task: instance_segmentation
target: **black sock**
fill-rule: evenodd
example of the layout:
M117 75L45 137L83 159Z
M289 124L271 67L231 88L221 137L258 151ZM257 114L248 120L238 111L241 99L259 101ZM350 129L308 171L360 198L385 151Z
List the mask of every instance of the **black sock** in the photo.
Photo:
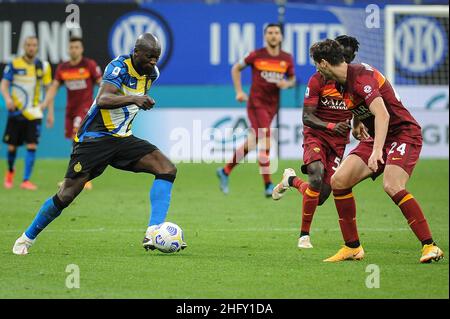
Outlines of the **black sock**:
M14 172L14 163L16 158L17 152L17 150L13 150L15 151L8 151L7 157L8 159L8 169L10 173Z
M266 190L269 186L270 185L273 183L269 182L267 183L265 183L265 188Z
M303 231L301 231L300 236L300 237L309 235L309 232Z
M436 245L434 242L432 238L429 239L421 241L422 245L428 245L432 244Z
M357 241L351 242L347 242L344 244L348 247L352 248L356 248L360 246L360 243L358 239Z
M293 180L294 180L296 176L290 176L288 179L288 184L289 186L293 186Z

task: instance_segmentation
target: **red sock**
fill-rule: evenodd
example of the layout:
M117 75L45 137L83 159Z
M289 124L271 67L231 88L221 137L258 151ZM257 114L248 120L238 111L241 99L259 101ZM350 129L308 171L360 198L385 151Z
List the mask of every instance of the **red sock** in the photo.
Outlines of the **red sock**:
M344 240L346 244L355 242L359 241L356 223L356 206L354 198L352 193L352 189L347 189L333 190L334 199L337 210L339 217L339 222L341 230Z
M432 242L432 237L430 229L423 213L418 203L415 199L410 193L405 190L402 190L395 194L392 198L396 205L398 205L407 220L410 227L418 239L422 242Z
M248 154L248 150L245 149L245 144L240 147L234 152L233 157L231 161L225 165L224 170L227 175L229 175L235 166L238 165L241 160Z
M320 190L313 189L310 185L306 190L303 195L302 210L302 218L301 233L309 233L314 213L318 205L319 201ZM303 183L306 184L308 183Z
M265 186L266 184L271 183L270 164L270 157L268 149L267 151L260 151L259 153L258 162L260 169L260 173L263 178Z
M298 177L295 177L292 182L293 185L292 186L296 188L297 188L300 193L304 194L309 185L306 181L304 181Z

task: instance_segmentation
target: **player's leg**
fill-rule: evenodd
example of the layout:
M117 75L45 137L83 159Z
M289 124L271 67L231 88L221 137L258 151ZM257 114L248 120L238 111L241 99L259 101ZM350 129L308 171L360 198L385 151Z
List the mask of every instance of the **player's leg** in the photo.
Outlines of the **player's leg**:
M36 190L37 186L30 181L34 166L36 157L36 152L41 130L41 120L34 120L30 121L26 121L26 151L25 160L23 181L21 184L21 188L29 190Z
M356 204L353 196L352 189L355 185L373 174L363 159L353 152L342 163L331 178L331 186L333 191L334 199L339 218L339 223L345 244L333 257L323 260L329 262L335 262L350 259L362 259L364 256L364 251L360 245L356 222ZM371 151L371 145L360 145L355 150L361 150L360 154L364 154L368 158L371 154L363 151Z
M15 172L15 163L17 155L17 147L23 144L23 133L20 133L23 129L20 121L17 120L13 117L9 117L7 123L4 134L3 140L7 145L7 160L8 168L5 174L4 181L4 186L6 189L10 189L13 187L13 183Z
M14 167L17 154L17 149L15 145L8 144L7 147L7 161L8 167L7 171L5 175L4 183L4 187L7 189L11 189L13 187L14 175L15 171Z
M406 143L399 143L399 145L404 145L404 147L394 148L389 153L383 179L383 185L385 192L389 195L396 205L400 208L410 227L422 245L422 256L419 262L430 262L433 260L437 261L443 257L443 251L434 243L428 223L419 204L412 194L406 190L406 185L412 173L414 167L419 157L421 145L414 145Z
M88 175L81 175L73 179L66 178L58 192L53 196L47 199L42 205L34 219L27 229L16 241L13 247L13 254L24 255L28 254L30 248L34 243L37 237L52 221L58 217L61 213L78 195L83 189L84 184L88 179Z
M264 127L259 129L259 133L257 134L258 148L258 159L259 171L263 179L264 187L264 193L267 198L271 197L274 189L273 184L271 179L270 164L270 156L271 132L270 127Z
M312 245L310 241L310 230L313 217L319 203L319 198L323 183L323 178L325 173L325 169L324 164L320 161L315 161L307 165L308 182L308 186L303 193L302 208L302 218L300 231L300 235L298 245L299 248L312 248Z
M144 140L131 136L126 138L121 139L121 144L119 147L119 151L111 162L111 166L128 171L149 173L155 175L155 179L149 193L150 203L150 216L148 225L143 242L143 246L146 250L155 248L153 244L153 235L159 224L163 223L166 218L170 204L173 184L177 174L177 170L174 164L155 146ZM183 243L182 248L187 247Z
M89 180L101 175L116 153L120 139L109 137L104 137L94 142L75 143L71 155L69 164L66 171L65 178L57 194L47 199L38 212L33 222L26 231L16 242L13 248L14 254L27 254L29 248L34 242L37 235L52 221L61 214L62 210L68 206L78 195L83 189L85 183Z
M234 168L236 166L240 163L251 150L255 149L256 145L256 138L254 132L253 134L253 129L250 129L247 137L244 143L239 147L235 151L231 160L223 167L221 167L216 170L216 174L219 179L220 184L219 184L221 191L225 194L229 194L229 176Z
M221 191L225 194L229 194L229 176L234 168L246 157L249 152L256 148L256 137L257 125L255 108L248 107L247 110L248 117L250 124L250 128L246 139L244 143L240 146L236 148L231 159L226 163L224 167L221 167L216 170L216 174L219 179L220 184L219 184Z
M134 169L135 172L144 172L153 174L155 177L150 193L151 210L151 214L148 227L160 224L165 221L168 211L170 203L173 184L176 177L177 170L174 164L159 150L154 150L154 151L144 156L135 164Z

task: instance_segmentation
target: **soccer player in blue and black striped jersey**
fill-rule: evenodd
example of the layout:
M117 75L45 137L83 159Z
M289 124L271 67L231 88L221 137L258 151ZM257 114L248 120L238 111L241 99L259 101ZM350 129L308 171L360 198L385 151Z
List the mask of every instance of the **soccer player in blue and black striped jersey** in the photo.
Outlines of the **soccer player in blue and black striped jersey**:
M102 174L106 167L110 165L116 168L129 171L150 173L155 175L155 180L150 191L151 215L148 227L143 242L143 246L146 250L155 248L153 244L153 234L158 225L165 221L171 198L172 186L176 176L176 167L157 147L132 135L131 126L134 119L140 109L147 110L151 109L156 102L146 94L152 84L159 76L159 71L156 65L161 53L161 45L157 38L149 33L144 33L137 40L132 54L120 56L111 62L106 68L100 90L92 106L83 121L77 134L65 178L57 194L47 199L26 231L17 239L13 248L13 253L21 255L27 254L39 233L65 209L78 195L83 189L86 182ZM183 244L180 248L185 248L187 244Z

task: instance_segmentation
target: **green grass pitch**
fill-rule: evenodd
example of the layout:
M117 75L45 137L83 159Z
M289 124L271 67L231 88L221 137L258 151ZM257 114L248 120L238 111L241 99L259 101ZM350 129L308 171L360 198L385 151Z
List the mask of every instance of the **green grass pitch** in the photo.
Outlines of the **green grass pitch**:
M71 206L40 235L28 256L14 256L11 251L14 241L29 224L44 200L55 193L57 183L65 172L67 160L37 160L33 179L40 187L37 192L22 191L18 187L22 172L22 161L18 163L15 188L11 190L0 189L0 298L449 298L449 273L448 258L432 264L419 264L421 246L409 228L400 211L383 191L380 179L375 182L365 181L354 189L357 202L357 216L361 240L367 256L363 261L332 264L324 263L323 259L335 253L342 243L333 199L329 199L316 213L312 228L313 250L300 250L296 248L300 215L301 196L292 190L278 203L264 197L261 177L255 164L239 165L231 176L229 196L219 193L214 164L179 164L168 219L184 228L188 249L170 256L159 252L146 252L140 247L149 214L148 192L154 177L150 175L128 173L109 168L94 183L94 189L82 193ZM407 188L420 202L431 227L435 239L445 253L449 254L448 160L421 160ZM65 268L70 264L77 264L80 270L80 289L68 289L65 284L68 273ZM366 288L367 265L376 264L380 271L380 288ZM278 181L285 167L294 167L298 171L299 161L281 161L273 181ZM5 161L1 160L0 169L5 171Z

